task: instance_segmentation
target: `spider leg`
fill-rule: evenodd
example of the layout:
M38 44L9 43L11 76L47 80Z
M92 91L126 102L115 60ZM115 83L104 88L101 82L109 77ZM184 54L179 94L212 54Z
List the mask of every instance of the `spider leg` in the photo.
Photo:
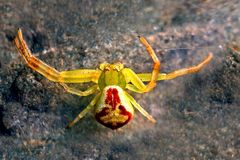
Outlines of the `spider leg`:
M23 38L22 34L21 29L18 30L18 34L17 36L14 40L16 46L18 50L25 60L29 66L30 67L34 70L38 71L38 72L46 77L51 80L55 81L57 80L59 76L59 72L53 68L50 67L40 60L33 56L28 48L26 43Z
M100 71L96 70L90 70L86 69L69 71L64 71L60 72L53 68L49 66L45 63L34 56L31 53L24 39L23 38L21 29L19 29L16 37L14 40L16 46L18 50L25 60L29 67L38 72L50 80L55 82L74 83L89 82L91 81L96 83L100 74Z
M130 84L127 84L126 87L127 89L132 91L135 92L140 93L144 93L144 91L138 88L134 85ZM150 76L151 76L151 75L150 74Z
M70 128L82 118L92 109L99 99L99 98L101 94L98 94L98 95L94 97L94 98L85 109L81 112L80 111L80 115L79 113L78 115L73 121L68 124L66 128Z
M80 96L87 96L94 93L98 90L98 85L94 85L90 87L86 90L85 91L81 91L79 90L68 86L64 83L60 83L64 88L67 92Z
M122 73L123 73L126 80L127 85L126 86L127 89L137 92L142 93L146 92L145 90L147 86L144 84L138 76L132 69L128 68L124 68L122 71ZM151 73L149 73L150 77L149 77L151 80ZM131 84L128 83L133 83Z
M146 48L146 49L153 61L153 68L152 73L148 74L151 75L147 78L151 78L149 80L149 82L146 86L139 77L134 71L129 68L124 68L122 71L126 79L127 84L126 88L127 88L133 91L141 93L148 92L156 86L156 82L158 77L159 71L160 63L157 57L152 48L144 37L139 37L140 41ZM133 84L128 84L131 83Z
M149 120L153 123L156 123L156 121L151 115L147 113L148 112L144 110L135 100L131 95L126 92L125 93L125 94L127 98L137 110Z
M58 82L69 83L76 83L91 82L98 83L98 79L101 73L101 71L100 70L86 69L80 69L76 70L66 71L61 71L60 74L60 78L59 76Z
M157 57L154 51L150 45L144 37L139 36L139 39L142 44L146 47L146 49L153 61L153 68L150 81L143 90L143 92L148 92L153 89L156 85L156 83L158 76L160 66L160 62Z
M158 81L163 80L168 80L173 79L180 76L187 74L189 74L197 72L203 68L203 67L209 63L213 56L212 53L209 53L208 57L203 60L203 61L196 65L191 67L180 69L167 74L163 73L161 73L159 74L157 79ZM138 77L143 81L150 81L151 79L151 74L149 73L144 73L140 74L137 74Z

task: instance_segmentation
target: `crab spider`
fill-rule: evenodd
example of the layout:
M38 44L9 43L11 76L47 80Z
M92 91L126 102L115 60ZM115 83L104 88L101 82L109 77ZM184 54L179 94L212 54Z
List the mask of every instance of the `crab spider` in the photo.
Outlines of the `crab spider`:
M134 98L125 91L126 89L140 93L150 92L156 85L156 81L172 79L183 75L196 72L202 69L212 58L212 53L209 53L208 57L197 65L192 67L180 69L167 74L165 73L159 73L160 63L154 51L145 38L140 36L139 37L140 42L145 46L146 50L153 61L153 68L151 73L140 73L136 74L131 68L124 68L123 63L113 63L115 64L101 63L98 70L90 69L82 69L67 71L62 71L60 72L44 63L44 62L32 55L25 42L22 35L21 29L19 29L16 37L14 40L16 47L25 60L29 67L38 72L48 79L52 81L60 83L67 92L80 96L87 96L97 92L96 96L89 104L73 121L69 123L67 127L71 127L87 114L91 110L94 108L94 112L96 120L103 125L109 128L114 129L120 128L126 124L132 119L134 112L133 106L150 121L154 123L157 121L149 114L136 102ZM84 91L79 90L68 86L67 83L84 83L86 82L94 82L95 84ZM143 82L149 82L146 84Z

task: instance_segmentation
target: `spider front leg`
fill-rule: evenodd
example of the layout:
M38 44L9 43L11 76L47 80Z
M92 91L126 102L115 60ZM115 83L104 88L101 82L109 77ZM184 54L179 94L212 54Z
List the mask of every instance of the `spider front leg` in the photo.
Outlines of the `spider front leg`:
M43 75L50 80L55 81L57 80L59 76L59 72L53 68L51 67L50 67L40 60L33 56L28 48L26 43L23 38L22 33L20 28L18 31L17 37L14 40L16 46L19 52L23 57L27 63L29 67L30 67L34 70L38 71L39 73Z
M153 89L156 85L156 83L158 76L160 66L160 62L157 57L154 51L150 45L144 37L139 36L139 39L142 44L146 47L146 49L153 61L153 68L151 76L151 80L150 81L144 89L138 88L144 92L148 92Z
M82 118L93 108L98 101L100 97L101 94L99 94L96 96L95 97L83 111L71 122L68 124L66 128L70 128Z
M85 69L76 70L68 71L64 71L60 72L55 69L51 67L31 54L30 50L29 50L27 45L23 38L21 29L19 29L16 37L14 40L16 46L18 50L25 60L29 67L43 75L45 77L52 81L56 82L69 83L73 83L92 82L97 83L99 75L101 74L101 71L97 70Z
M165 73L161 73L159 74L157 79L158 81L163 80L168 80L176 78L183 75L194 73L199 71L206 65L210 62L213 56L212 53L209 53L208 57L201 62L197 65L190 67L177 70L167 74ZM151 74L149 73L140 73L142 74L137 74L137 78L138 76L140 80L145 81L150 81L151 79ZM134 87L131 88L135 89Z
M153 69L150 78L149 82L146 86L139 78L135 72L128 68L124 68L122 71L123 74L125 75L127 83L127 88L136 92L142 93L147 92L148 92L153 89L156 85L156 82L158 77L160 65L160 63L154 51L150 45L144 37L140 37L139 35L139 39L142 44L146 47L146 49L153 61ZM133 84L129 84L130 81Z

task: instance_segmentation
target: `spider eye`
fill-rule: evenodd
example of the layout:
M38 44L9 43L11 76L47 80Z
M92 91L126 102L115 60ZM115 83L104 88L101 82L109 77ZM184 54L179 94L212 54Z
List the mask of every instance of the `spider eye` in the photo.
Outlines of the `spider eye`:
M99 67L99 69L103 71L104 70L110 65L107 63L101 63Z
M110 71L110 67L108 66L107 66L103 69L106 71Z
M118 71L122 70L124 68L123 64L118 62L119 63L115 63L114 65L114 69Z

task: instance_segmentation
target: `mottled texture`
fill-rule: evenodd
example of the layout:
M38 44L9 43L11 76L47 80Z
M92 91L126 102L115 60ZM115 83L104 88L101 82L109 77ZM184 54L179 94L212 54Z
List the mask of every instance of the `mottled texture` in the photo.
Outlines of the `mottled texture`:
M240 0L221 1L217 0L174 0L170 1L162 0L136 0L110 1L105 0L97 1L93 0L73 1L53 0L49 1L25 0L0 0L0 127L0 159L143 159L235 159L240 159L240 58L239 53L231 51L228 47L229 44L240 45ZM12 42L19 27L21 27L25 38L33 54L60 71L81 68L95 68L104 61L111 63L118 61L138 72L151 72L152 62L145 50L138 40L137 35L142 35L147 38L161 61L161 72L168 72L196 64L204 58L209 51L213 52L214 58L210 64L197 74L184 76L174 80L158 82L157 86L152 92L144 94L131 93L139 104L144 108L157 120L157 124L153 124L136 111L135 117L129 124L117 131L113 131L97 123L93 115L89 114L72 128L66 131L65 126L90 102L93 96L81 97L65 93L62 87L55 83L49 81L29 68L20 56ZM86 89L87 85L76 85L80 89Z

